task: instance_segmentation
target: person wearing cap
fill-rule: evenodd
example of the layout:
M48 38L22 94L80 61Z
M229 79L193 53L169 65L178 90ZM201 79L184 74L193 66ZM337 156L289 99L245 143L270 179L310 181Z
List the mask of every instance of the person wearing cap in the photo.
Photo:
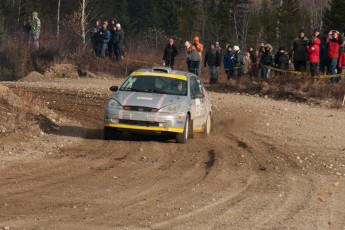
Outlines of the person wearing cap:
M107 45L109 41L111 36L110 32L107 28L108 26L108 22L106 21L104 21L101 29L97 32L98 42L97 53L97 57L102 58L103 58L107 55L106 54Z
M185 42L186 52L185 56L186 58L186 62L188 70L188 72L192 72L191 69L191 51L189 49L191 45L189 41L187 41Z
M115 25L116 29L114 32L113 42L115 51L114 50L115 56L115 60L113 61L118 63L121 59L122 51L124 43L124 32L120 24L121 23L118 23Z
M194 73L198 76L200 77L200 63L202 59L203 45L200 43L199 38L198 36L195 36L193 40L193 42L190 47L189 50L191 53L191 67L192 73Z
M176 47L172 38L171 37L168 41L168 43L165 48L163 53L163 57L164 65L169 67L173 68L174 64L175 57L178 55L178 52Z
M286 52L284 47L282 45L275 54L274 59L274 67L284 70L288 70L289 68L289 56L287 52ZM286 74L283 72L277 71L277 73L275 73L279 76L284 75Z
M38 49L39 47L39 39L41 26L41 22L39 18L38 19L38 14L37 12L33 12L32 15L31 28L30 32L31 38L33 41L34 46Z
M239 77L239 78L243 75L244 59L244 55L237 44L233 48L234 52L233 61L233 70L234 76Z
M307 53L306 46L309 38L305 37L305 33L303 29L302 28L299 32L299 36L293 40L292 45L292 52L294 68L297 71L306 71Z

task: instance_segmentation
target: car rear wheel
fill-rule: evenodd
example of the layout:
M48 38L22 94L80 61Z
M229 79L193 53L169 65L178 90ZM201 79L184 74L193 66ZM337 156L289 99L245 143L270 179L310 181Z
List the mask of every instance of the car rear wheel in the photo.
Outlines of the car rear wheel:
M190 129L189 120L189 115L187 115L186 118L184 129L183 133L180 133L176 134L176 142L179 143L186 143L187 140L189 135L189 127Z
M209 114L206 121L205 132L206 135L210 134L212 130L212 118L210 112Z
M116 139L117 133L115 128L108 127L104 127L103 134L104 141L105 140L112 140Z

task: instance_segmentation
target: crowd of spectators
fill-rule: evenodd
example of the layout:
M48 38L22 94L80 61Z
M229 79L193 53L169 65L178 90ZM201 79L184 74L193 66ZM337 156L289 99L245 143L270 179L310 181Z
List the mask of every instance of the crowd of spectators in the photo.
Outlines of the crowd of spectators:
M338 30L332 30L324 36L321 35L320 30L315 29L310 38L306 38L304 30L300 30L298 35L291 43L291 48L287 49L281 45L275 53L271 44L261 43L257 49L250 47L248 51L243 52L238 45L232 46L226 43L224 55L222 52L218 42L212 43L203 55L203 47L199 40L199 37L195 37L192 43L185 41L186 52L185 56L188 70L200 76L200 62L204 59L204 67L208 66L209 69L210 83L217 83L218 79L218 68L222 63L228 80L234 78L240 78L245 76L269 79L273 72L275 76L284 76L287 74L292 74L297 72L307 74L313 77L320 75L330 75L330 79L332 83L338 83L341 79L340 74L345 74L345 43L344 36Z
M120 61L124 55L123 49L124 45L124 32L122 28L120 23L118 23L114 18L110 20L110 23L105 19L102 24L100 20L97 20L94 29L92 30L91 39L95 55L100 58L110 57L115 63L121 62Z

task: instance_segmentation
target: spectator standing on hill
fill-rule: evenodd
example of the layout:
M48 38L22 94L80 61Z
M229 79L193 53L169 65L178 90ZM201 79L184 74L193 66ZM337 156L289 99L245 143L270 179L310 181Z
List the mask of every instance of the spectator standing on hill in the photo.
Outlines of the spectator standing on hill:
M230 80L233 76L233 60L234 53L230 45L227 45L225 55L224 53L223 63L225 71L225 72L227 75L227 80Z
M178 52L176 47L172 38L171 37L168 41L168 43L165 48L163 54L163 59L164 65L169 67L173 68L174 64L175 57L178 55Z
M221 49L220 44L217 40L217 42L215 42L215 46L216 50L218 50L221 55Z
M102 58L104 58L106 55L107 45L110 39L111 35L108 29L107 30L108 22L104 20L102 28L97 31L98 44L97 51L97 57Z
M265 51L264 45L265 45L262 41L260 44L259 50L258 48L259 53L259 57L266 52Z
M98 45L99 41L98 36L98 32L101 27L101 25L100 27L101 21L99 19L95 22L95 26L91 31L91 41L95 55L97 56L98 54Z
M273 61L272 51L273 49L271 45L270 44L266 44L264 47L265 52L264 52L260 58L261 72L261 77L267 79L269 78L270 72L270 66L273 66Z
M210 84L212 84L217 83L218 79L218 68L220 65L220 55L219 51L215 46L214 44L211 44L209 49L206 52L204 60L204 66L205 68L208 64L209 69L210 81L209 80Z
M200 43L199 38L198 36L195 36L193 40L193 42L190 47L189 50L191 53L191 69L193 73L200 77L200 63L202 59L203 45Z
M244 61L243 59L244 66L243 71L244 69L244 74L246 75L250 73L251 69L251 61L249 52L245 52L244 55Z
M343 40L343 42L341 46L340 46L338 65L338 71L339 69L338 73L345 74L345 40Z
M243 75L244 57L244 55L240 49L239 46L235 45L233 49L234 51L233 62L234 76L238 77L239 78Z
M250 47L249 51L249 55L251 62L251 66L250 71L249 73L250 77L255 77L257 76L258 62L258 58L257 54L260 52L256 51L255 51L253 47Z
M319 37L318 38L319 33L316 29L312 38L312 41L308 43L306 47L308 54L308 61L310 62L310 66L311 76L316 76L318 73L318 69L317 69L320 58L320 47L321 41Z
M30 32L31 38L36 49L40 48L39 47L39 39L41 26L41 22L39 18L38 19L38 14L37 12L33 12L32 15L31 29Z
M114 48L115 58L114 62L119 63L121 59L123 46L124 44L124 32L122 28L120 23L118 23L115 25L116 29L114 32L113 42Z
M331 30L328 34L328 37L326 41L327 43L327 49L328 65L327 74L330 75L334 75L337 67L339 55L339 50L340 46L343 42L339 32L335 30ZM331 77L331 82L333 83L337 83L340 81L340 77Z
M191 69L191 53L189 49L191 45L189 41L187 41L185 42L186 52L185 54L187 67L188 68L188 72L192 72Z
M28 14L25 19L23 23L23 42L25 45L29 45L28 44L30 40L31 27L32 21L31 16Z
M108 56L111 58L113 58L115 54L114 43L114 33L116 29L116 21L115 19L111 19L110 22L109 26L108 24L108 29L110 33L111 37L108 43Z
M326 69L328 65L327 50L327 41L326 43L327 36L323 36L319 35L319 37L321 41L320 47L319 64L319 72L320 74L324 74L326 73Z
M277 51L275 55L274 60L275 67L284 70L288 70L289 68L289 56L285 50L285 48L284 47L280 47L278 51ZM278 75L281 75L281 72L278 72Z
M299 37L295 38L292 43L292 50L294 69L297 71L306 71L306 66L307 56L306 45L308 41L308 39L306 36L305 38L305 34L304 30L300 30L299 35Z

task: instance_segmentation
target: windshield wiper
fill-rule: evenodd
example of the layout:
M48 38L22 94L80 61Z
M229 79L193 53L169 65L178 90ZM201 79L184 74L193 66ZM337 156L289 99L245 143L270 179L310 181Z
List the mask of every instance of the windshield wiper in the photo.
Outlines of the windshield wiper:
M119 90L124 91L131 91L140 92L143 91L135 88L122 88Z

